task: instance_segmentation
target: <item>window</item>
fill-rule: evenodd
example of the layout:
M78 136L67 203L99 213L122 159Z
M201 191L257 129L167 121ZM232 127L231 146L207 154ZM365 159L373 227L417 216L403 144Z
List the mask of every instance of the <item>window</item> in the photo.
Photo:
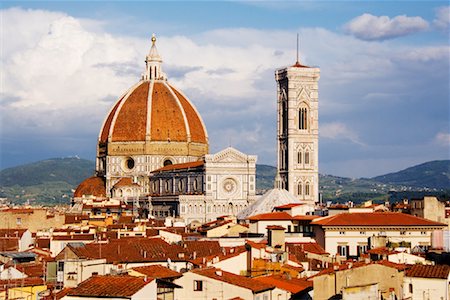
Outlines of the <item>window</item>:
M302 164L302 153L303 152L299 151L297 153L297 164Z
M357 248L357 256L361 256L360 255L367 252L368 246L366 245L358 245Z
M406 235L406 231L400 231L400 235Z
M135 164L134 160L132 159L134 158L128 158L126 161L126 167L130 170L134 168Z
M309 151L306 151L305 154L305 164L310 164L310 155Z
M298 183L297 188L297 193L298 195L302 195L302 183L300 183L302 182Z
M309 183L306 183L305 186L305 194L309 196L310 194L310 187Z
M194 291L202 291L203 289L203 282L200 280L194 280Z
M308 129L308 121L307 112L307 108L300 108L299 111L299 129L303 130Z
M164 159L163 165L166 166L174 164L173 163L170 159L166 159L165 161Z
M181 192L182 192L184 187L183 182L182 180L179 180L178 185L178 191Z
M339 234L341 235L345 235L345 231L340 231Z
M413 291L413 286L410 282L409 287L409 293L411 293L412 295Z
M343 246L338 246L337 249L337 254L344 257L347 257L349 253L349 246L347 245L341 245Z
M19 225L23 224L22 223L22 219L21 218L17 218L16 220L16 224Z

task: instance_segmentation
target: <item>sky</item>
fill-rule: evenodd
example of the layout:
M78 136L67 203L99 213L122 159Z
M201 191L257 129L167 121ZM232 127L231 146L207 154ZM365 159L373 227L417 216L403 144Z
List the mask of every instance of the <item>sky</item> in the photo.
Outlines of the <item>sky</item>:
M22 2L2 1L0 9L1 66L0 97L1 169L48 158L75 156L94 160L98 134L104 118L119 96L139 80L144 68L144 59L150 48L152 32L156 34L158 50L163 59L163 69L171 83L184 92L199 111L207 127L211 152L215 153L230 145L248 154L258 154L258 163L276 166L276 95L275 70L296 63L296 34L300 36L300 60L303 64L320 67L319 96L319 173L350 177L370 177L396 171L431 160L450 159L450 65L449 27L450 13L448 1L251 1L237 2L181 1L147 2L70 1Z

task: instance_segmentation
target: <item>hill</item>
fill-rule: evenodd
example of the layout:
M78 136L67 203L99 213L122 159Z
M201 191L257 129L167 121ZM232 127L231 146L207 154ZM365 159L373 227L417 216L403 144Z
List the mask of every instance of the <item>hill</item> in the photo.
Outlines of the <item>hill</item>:
M54 158L10 168L4 169L0 171L0 197L9 199L15 202L20 203L27 201L39 203L68 203L72 194L72 190L84 179L93 175L95 166L93 161L72 157L67 158Z
M398 172L388 174L375 177L371 179L379 182L412 187L418 188L439 189L450 189L450 160L437 160L428 162L405 169Z
M95 165L93 161L76 158L55 158L6 169L0 171L0 198L5 198L16 203L30 202L51 204L62 203L68 203L73 191L80 182L93 174ZM392 191L413 193L417 191L427 192L431 191L450 190L450 160L444 161L433 161L409 168L398 172L372 178L366 178L354 179L329 175L319 175L320 184L319 189L325 201L348 201L361 202L369 199L376 200L386 200L389 195L392 199ZM267 165L256 165L257 192L261 193L273 188L277 168Z

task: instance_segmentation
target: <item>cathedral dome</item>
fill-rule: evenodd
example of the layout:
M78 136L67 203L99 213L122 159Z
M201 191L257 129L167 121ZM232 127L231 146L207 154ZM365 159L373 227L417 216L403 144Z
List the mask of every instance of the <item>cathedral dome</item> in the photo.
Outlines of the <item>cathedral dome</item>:
M142 80L125 92L117 101L107 116L100 131L99 138L99 155L103 152L114 155L139 154L162 155L191 155L200 156L208 153L208 138L205 126L200 115L193 105L183 93L168 82L161 68L162 60L155 47L156 38L152 37L152 48L146 58L146 70L142 77Z
M99 143L116 142L147 142L151 141L162 142L189 142L205 144L208 143L206 131L200 116L190 101L177 89L164 80L143 80L126 92L116 103L108 115L100 132Z

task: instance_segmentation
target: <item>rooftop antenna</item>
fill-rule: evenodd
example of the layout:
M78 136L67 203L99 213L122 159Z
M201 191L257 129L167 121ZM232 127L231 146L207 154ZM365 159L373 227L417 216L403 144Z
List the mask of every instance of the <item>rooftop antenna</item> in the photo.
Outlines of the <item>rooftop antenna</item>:
M299 62L299 33L297 33L297 45L296 60L297 65Z

